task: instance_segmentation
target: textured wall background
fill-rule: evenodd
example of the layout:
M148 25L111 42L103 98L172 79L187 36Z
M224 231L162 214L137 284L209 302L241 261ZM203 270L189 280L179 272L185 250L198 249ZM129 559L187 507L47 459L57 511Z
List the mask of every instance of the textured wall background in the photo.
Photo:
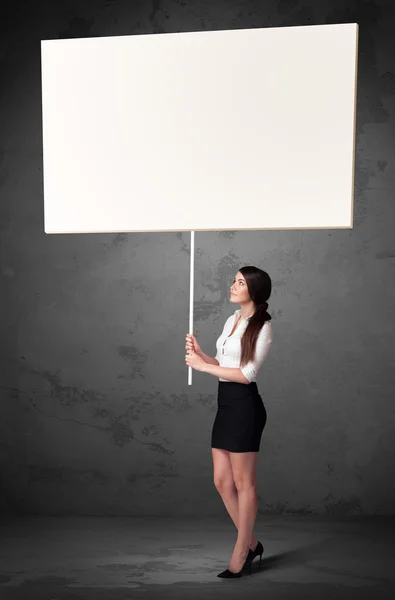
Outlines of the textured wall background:
M389 1L322 1L309 4L295 0L175 1L94 1L14 3L1 19L0 81L1 305L0 510L44 514L222 514L225 509L212 481L210 434L216 408L217 378L194 371L192 388L188 386L184 346L188 323L190 233L168 233L49 236L43 230L40 39L354 22L360 24L358 101L354 230L196 233L195 332L205 352L215 355L215 342L227 317L239 306L229 303L228 291L237 269L251 263L269 271L274 283L270 304L275 338L269 358L263 366L257 382L269 413L258 463L259 512L328 513L332 514L393 513L395 502L394 458L395 338L394 158L394 11ZM240 211L248 210L248 198L240 198Z

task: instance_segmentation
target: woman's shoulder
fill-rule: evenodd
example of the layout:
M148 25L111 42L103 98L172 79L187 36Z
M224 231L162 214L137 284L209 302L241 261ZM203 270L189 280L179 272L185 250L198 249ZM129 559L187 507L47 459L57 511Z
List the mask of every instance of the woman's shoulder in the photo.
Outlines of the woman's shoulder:
M269 336L271 339L273 336L273 329L271 320L267 320L263 325L259 333L259 337L265 338Z

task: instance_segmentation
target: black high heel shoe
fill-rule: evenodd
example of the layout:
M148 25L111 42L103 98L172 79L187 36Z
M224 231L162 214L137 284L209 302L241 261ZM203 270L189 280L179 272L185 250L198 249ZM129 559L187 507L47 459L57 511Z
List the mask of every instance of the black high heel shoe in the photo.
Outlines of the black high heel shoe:
M238 572L234 573L235 572L232 572L228 569L218 574L217 577L226 578L238 578L242 576L247 567L250 575L251 574L251 570L253 557L253 552L250 548L248 554L242 569Z
M255 549L253 552L250 548L244 567L249 566L249 570L251 574L252 562L259 554L260 560L259 567L261 570L261 563L262 555L264 551L264 547L259 540Z

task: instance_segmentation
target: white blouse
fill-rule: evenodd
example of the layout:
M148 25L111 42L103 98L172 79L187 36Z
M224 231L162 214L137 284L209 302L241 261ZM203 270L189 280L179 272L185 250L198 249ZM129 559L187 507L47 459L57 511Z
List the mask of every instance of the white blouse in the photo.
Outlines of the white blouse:
M241 338L248 324L249 317L240 320L233 334L229 337L233 327L242 309L238 309L226 320L222 333L216 342L217 353L215 358L219 361L219 366L231 368L239 368L249 382L255 381L261 365L267 356L273 340L273 335L272 326L270 321L266 321L259 332L255 350L255 357L244 366L240 368L241 347ZM219 381L230 381L225 379L219 378Z

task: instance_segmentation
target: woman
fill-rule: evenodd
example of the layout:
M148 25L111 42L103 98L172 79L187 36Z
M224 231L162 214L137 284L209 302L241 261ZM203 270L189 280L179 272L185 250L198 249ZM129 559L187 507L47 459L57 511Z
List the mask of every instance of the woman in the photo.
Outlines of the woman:
M229 578L240 577L248 565L250 574L253 559L260 555L260 564L264 546L256 539L253 530L258 506L256 488L256 467L261 438L266 421L266 411L255 380L260 367L268 353L273 339L271 317L267 312L268 302L271 292L271 279L265 271L253 266L245 266L238 271L231 287L230 301L241 305L226 321L222 333L216 343L217 353L215 358L207 355L202 351L194 335L186 334L186 364L199 371L205 372L219 378L217 403L218 407L212 431L211 443L214 469L214 483L238 531L237 539L228 568L217 576Z

